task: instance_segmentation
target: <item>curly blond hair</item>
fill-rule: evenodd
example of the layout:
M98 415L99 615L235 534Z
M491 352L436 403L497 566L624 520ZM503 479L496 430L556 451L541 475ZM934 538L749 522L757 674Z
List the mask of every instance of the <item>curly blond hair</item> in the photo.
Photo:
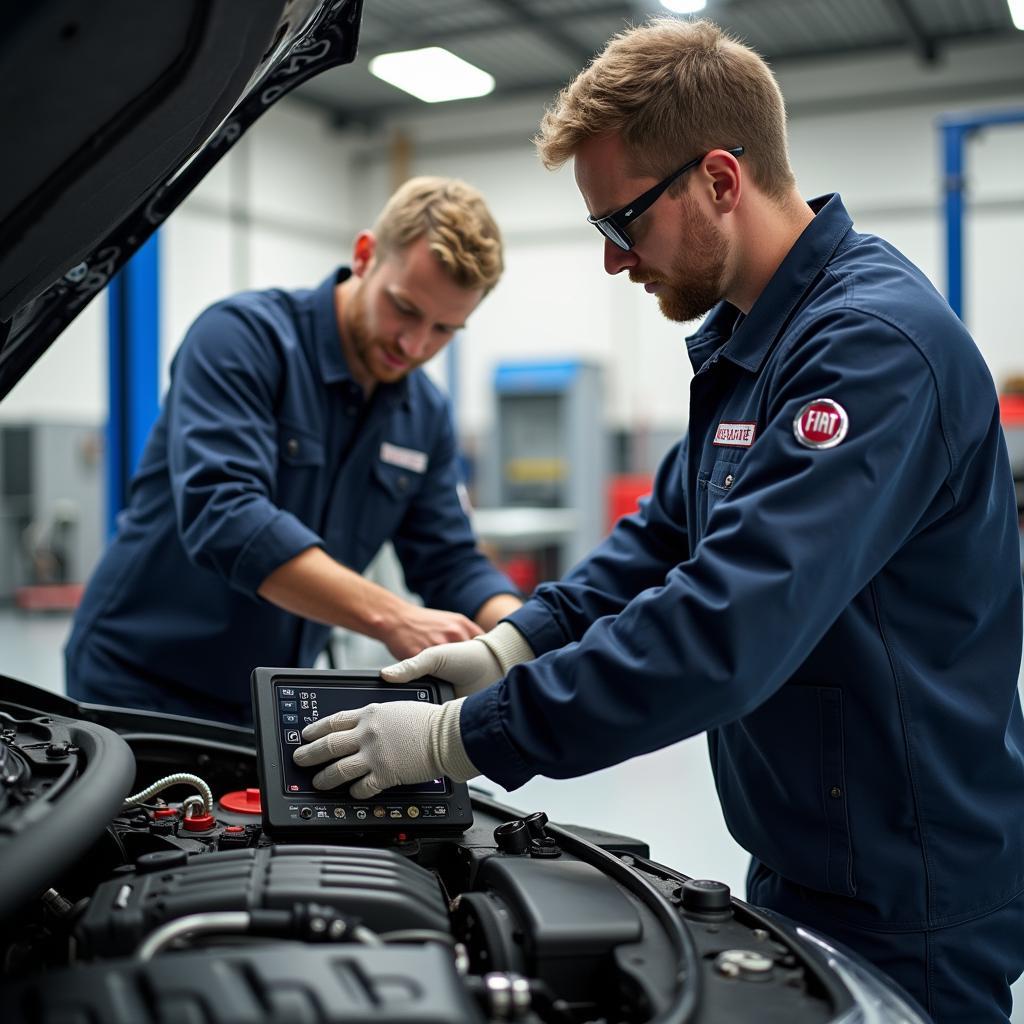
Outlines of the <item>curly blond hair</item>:
M388 200L372 229L377 241L377 253L382 258L405 248L422 237L426 237L429 247L456 283L462 287L490 291L499 280L504 268L502 239L500 231L481 194L474 188L461 180L440 177L422 176L407 180Z
M743 162L755 184L766 194L780 201L796 186L788 155L783 95L764 59L708 20L685 20L663 17L617 34L597 57L564 88L544 116L534 141L543 164L551 170L568 161L585 139L610 134L621 134L636 173L662 179L689 159L715 148L745 147Z

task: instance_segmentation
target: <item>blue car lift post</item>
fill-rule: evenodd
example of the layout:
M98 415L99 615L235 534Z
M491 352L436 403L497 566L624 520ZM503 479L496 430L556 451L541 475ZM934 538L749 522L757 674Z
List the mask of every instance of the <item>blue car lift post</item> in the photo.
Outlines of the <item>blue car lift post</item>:
M954 312L964 321L964 286L963 275L964 253L963 226L965 178L965 150L967 140L979 130L989 127L1024 123L1024 109L1008 109L965 115L948 115L939 119L943 145L947 256L947 299ZM1024 528L1022 528L1020 543L1022 572L1024 570Z
M127 503L128 486L151 428L159 413L159 234L154 234L137 252L111 282L108 292L108 363L109 405L106 451L107 488L107 532L109 538L115 533L117 516Z
M945 201L947 265L947 298L950 305L960 318L964 320L964 289L963 274L964 252L963 230L965 177L965 150L967 140L981 129L994 126L1024 123L1024 109L1010 109L970 114L952 114L941 117L938 123L942 133Z

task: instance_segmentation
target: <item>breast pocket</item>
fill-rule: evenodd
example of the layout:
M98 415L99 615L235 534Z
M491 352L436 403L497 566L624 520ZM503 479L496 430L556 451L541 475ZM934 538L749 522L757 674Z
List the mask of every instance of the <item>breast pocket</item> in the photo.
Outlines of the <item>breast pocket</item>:
M714 462L710 472L702 472L698 474L697 483L698 540L705 535L710 514L714 507L732 488L739 473L739 463L732 460L720 460Z
M278 459L276 504L309 522L316 516L323 501L323 478L325 463L325 451L323 439L308 430L284 423L278 425Z
M357 535L360 551L369 561L384 542L392 538L398 529L412 499L422 486L424 475L402 467L376 461L371 468L369 483L359 518Z

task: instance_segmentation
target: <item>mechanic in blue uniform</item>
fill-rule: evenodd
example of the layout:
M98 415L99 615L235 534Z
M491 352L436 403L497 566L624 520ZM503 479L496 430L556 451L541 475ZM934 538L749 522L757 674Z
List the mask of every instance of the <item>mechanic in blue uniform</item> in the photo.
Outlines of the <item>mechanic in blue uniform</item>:
M116 537L88 585L66 651L67 691L76 700L173 712L243 724L251 723L249 676L255 665L313 665L334 623L379 639L399 658L430 645L473 637L521 604L511 583L478 550L464 508L448 402L418 367L441 350L498 280L503 266L500 233L479 192L457 180L417 177L394 193L372 229L356 236L351 269L341 267L314 290L248 292L228 298L205 311L191 327L174 360L168 400L145 448ZM409 603L359 575L385 541L392 540L410 588L422 596L427 608Z
M763 60L707 22L664 20L621 34L562 94L543 120L537 146L547 167L574 158L576 181L604 241L604 269L646 286L669 319L683 322L715 309L687 343L693 366L688 433L663 459L650 497L562 581L544 586L485 639L438 646L381 673L396 683L430 672L455 682L457 699L437 709L406 701L370 706L307 727L296 761L324 765L316 784L326 788L355 777L359 798L397 782L481 773L511 789L537 775L578 777L706 730L718 791L731 834L753 855L747 897L845 942L898 980L940 1022L1005 1022L1024 955L1024 733L1017 683L1023 630L1018 525L994 385L971 336L920 271L884 240L856 232L838 195L802 202L788 162L783 97Z

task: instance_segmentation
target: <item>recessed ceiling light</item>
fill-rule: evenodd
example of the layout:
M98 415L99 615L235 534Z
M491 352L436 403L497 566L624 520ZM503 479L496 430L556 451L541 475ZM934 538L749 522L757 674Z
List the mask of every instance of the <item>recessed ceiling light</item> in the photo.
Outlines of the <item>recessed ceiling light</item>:
M1024 0L1007 0L1011 18L1016 29L1024 31Z
M706 4L706 0L660 0L662 6L673 13L684 14L695 13L705 8Z
M495 81L491 75L441 47L429 47L420 49L382 54L369 61L369 70L375 76L425 102L432 103L487 95L494 89Z

